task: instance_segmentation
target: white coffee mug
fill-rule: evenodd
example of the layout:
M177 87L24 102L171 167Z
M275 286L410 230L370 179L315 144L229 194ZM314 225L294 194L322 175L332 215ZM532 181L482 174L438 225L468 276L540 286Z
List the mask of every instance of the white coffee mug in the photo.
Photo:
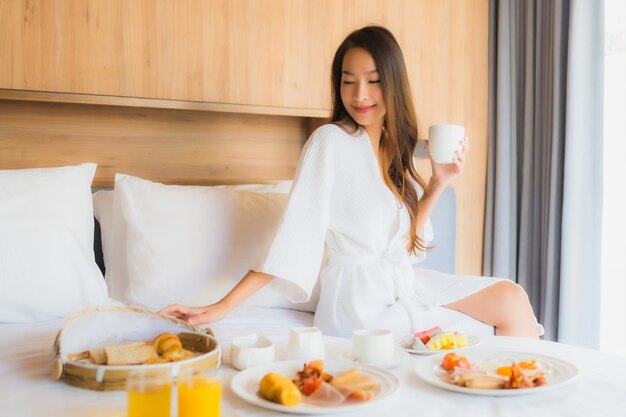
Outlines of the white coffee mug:
M460 151L462 148L462 141L465 135L465 131L463 126L450 124L441 124L429 127L428 142L431 156L434 161L440 163L451 163L456 156L456 151Z
M309 361L319 359L325 359L325 352L322 334L318 328L314 327L296 327L291 330L286 352L286 360L297 359L305 361Z
M248 335L236 338L232 342L230 350L230 359L233 366L238 370L242 370L262 364L273 362L275 357L275 349L273 343L266 336L260 336L254 333Z
M376 330L365 330L358 330L353 332L352 339L353 349L352 354L356 360L365 364L383 364L388 362L393 358L394 348L394 337L392 331L378 329Z

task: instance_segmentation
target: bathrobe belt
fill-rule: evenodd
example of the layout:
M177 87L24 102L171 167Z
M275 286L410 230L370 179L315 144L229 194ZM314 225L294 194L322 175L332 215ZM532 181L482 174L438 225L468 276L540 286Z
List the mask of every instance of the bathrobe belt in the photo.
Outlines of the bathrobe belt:
M347 255L331 250L329 256L327 267L348 267L364 265L376 263L381 263L388 267L391 272L389 279L393 279L396 294L395 295L396 299L404 303L410 300L415 302L417 297L415 291L413 283L414 279L413 269L408 254L393 252L388 252L376 254L358 255Z

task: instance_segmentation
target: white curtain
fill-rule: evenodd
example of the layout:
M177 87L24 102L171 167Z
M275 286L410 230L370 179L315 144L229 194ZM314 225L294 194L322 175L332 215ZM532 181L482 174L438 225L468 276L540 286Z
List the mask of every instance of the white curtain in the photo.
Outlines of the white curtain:
M573 0L571 4L566 98L565 151L561 259L558 334L558 341L589 347L597 348L599 341L602 222L603 180L603 121L604 11L603 2L588 0Z

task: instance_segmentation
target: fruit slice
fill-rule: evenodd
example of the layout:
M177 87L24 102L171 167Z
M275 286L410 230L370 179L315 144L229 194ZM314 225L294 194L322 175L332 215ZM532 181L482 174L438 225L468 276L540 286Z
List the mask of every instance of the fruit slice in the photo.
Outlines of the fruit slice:
M463 348L467 346L468 342L467 336L463 334L459 334L455 332L455 338L454 347L452 347L456 349L461 348Z
M430 340L433 335L441 332L441 328L438 326L436 326L432 328L427 330L416 332L414 334L415 337L418 338L425 344Z
M432 337L426 345L429 350L436 350L453 349L455 346L455 342L456 338L453 332L446 332Z

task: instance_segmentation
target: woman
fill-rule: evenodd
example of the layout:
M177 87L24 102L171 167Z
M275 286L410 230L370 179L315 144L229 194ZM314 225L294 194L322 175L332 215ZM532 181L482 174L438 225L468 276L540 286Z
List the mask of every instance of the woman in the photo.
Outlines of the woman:
M466 140L453 163L443 164L432 162L432 175L428 184L418 175L413 164L413 155L418 139L417 125L403 56L395 37L385 27L369 26L351 33L338 48L332 64L332 123L318 128L305 145L282 221L260 264L252 270L218 303L204 307L168 306L161 313L174 315L197 325L220 320L235 306L269 283L296 303L308 300L318 277L325 243L328 250L328 261L319 274L321 290L314 323L327 335L349 336L354 329L370 327L392 329L398 336L443 324L462 331L468 316L494 327L496 334L537 338L539 329L527 296L521 287L511 281L481 277L462 277L415 269L411 266L427 247L428 217L439 196L449 182L462 173L468 147Z

